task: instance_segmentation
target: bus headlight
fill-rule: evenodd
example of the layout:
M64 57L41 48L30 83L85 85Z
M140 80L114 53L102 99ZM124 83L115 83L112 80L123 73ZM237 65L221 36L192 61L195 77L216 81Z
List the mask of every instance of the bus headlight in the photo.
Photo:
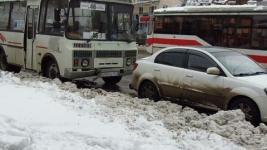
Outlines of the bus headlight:
M81 62L81 66L84 67L88 67L89 65L89 60L87 59L83 59Z
M129 66L133 63L132 62L131 58L127 58L126 61L126 65Z

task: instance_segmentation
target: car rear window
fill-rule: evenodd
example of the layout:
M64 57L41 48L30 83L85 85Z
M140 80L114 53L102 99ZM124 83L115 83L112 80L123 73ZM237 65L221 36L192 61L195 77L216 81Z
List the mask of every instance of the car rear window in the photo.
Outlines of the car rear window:
M172 66L179 67L183 67L185 66L186 54L183 52L165 52L160 54L156 57L155 62L155 63L167 65Z

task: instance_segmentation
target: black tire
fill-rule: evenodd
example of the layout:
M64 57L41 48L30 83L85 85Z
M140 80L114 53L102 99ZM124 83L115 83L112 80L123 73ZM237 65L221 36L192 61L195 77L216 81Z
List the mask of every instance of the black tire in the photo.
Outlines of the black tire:
M0 70L7 71L8 71L8 66L10 65L8 65L5 53L2 51L0 51Z
M49 60L44 69L44 74L42 74L46 77L51 79L60 78L60 73L57 63L53 60Z
M19 73L21 71L21 67L20 66L10 65L9 66L9 70L15 73Z
M148 98L155 101L159 101L160 99L160 98L157 88L152 82L148 81L144 81L140 86L138 92L138 97L141 98Z
M260 112L258 107L257 104L248 98L239 98L234 100L230 103L228 108L231 110L241 109L245 114L246 118L247 121L251 122L251 124L255 125L253 126L258 126L261 121Z
M120 82L122 78L122 76L116 76L112 77L104 77L102 78L105 83L105 84L110 85L114 85Z

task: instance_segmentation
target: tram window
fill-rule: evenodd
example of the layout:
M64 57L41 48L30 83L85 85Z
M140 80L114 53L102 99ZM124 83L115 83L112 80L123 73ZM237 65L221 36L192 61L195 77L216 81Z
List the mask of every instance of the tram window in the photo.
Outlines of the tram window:
M167 34L179 34L181 33L181 29L182 21L183 21L182 17L176 16L167 16L163 17L157 17L155 18L154 33Z
M267 47L267 16L254 16L253 19L254 25L253 23L252 40L252 48L261 49L266 49Z
M26 7L26 3L24 2L14 2L10 4L13 5L11 13L11 30L14 31L24 31L25 25L25 19Z
M8 25L9 27L8 22L9 18L10 4L9 2L1 2L0 5L0 19L1 17L0 22L0 30L8 30Z
M48 34L63 35L65 28L64 30L66 18L66 13L68 5L68 4L67 0L49 0L44 2L41 9L40 29L40 32Z

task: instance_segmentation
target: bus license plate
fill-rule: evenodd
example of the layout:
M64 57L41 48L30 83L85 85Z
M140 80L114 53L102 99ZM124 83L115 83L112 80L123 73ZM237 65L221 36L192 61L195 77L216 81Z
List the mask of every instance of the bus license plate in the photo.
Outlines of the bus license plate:
M103 77L108 77L115 76L119 76L119 73L117 72L105 72L100 74L102 78Z

